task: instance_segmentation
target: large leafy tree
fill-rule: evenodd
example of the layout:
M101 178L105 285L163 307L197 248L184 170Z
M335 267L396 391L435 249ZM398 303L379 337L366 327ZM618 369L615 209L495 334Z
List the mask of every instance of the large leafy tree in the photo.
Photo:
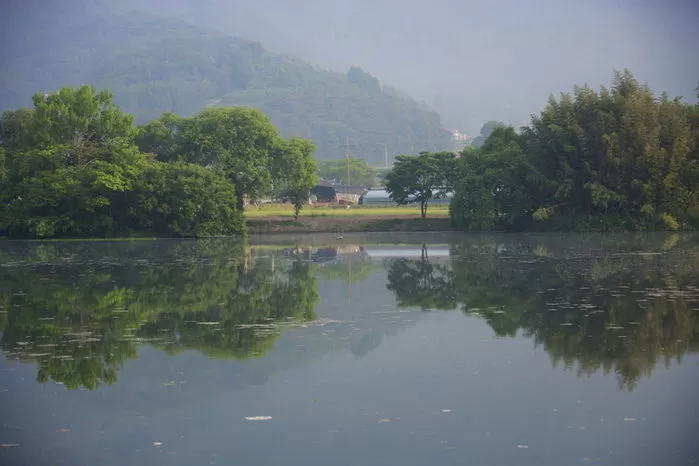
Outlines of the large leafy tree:
M421 218L426 217L429 200L442 198L453 190L456 161L455 154L448 152L433 153L423 152L416 156L404 155L397 156L392 171L386 175L386 190L394 201L401 205L413 203L419 203L421 207Z
M697 203L697 187L683 183L683 174L693 169L689 156L693 149L686 105L677 99L670 99L665 95L656 98L647 86L640 85L628 70L616 72L611 90L603 88L598 92L586 87L577 87L572 95L564 94L558 101L552 98L543 112L532 120L532 124L524 130L530 160L550 182L540 194L540 206L534 214L538 220L555 223L557 217L617 218L637 227L652 227L658 224L676 230L690 207Z
M4 114L0 121L1 146L5 153L6 188L0 192L0 229L16 236L35 236L39 237L66 234L76 235L101 234L114 229L114 213L111 208L116 195L130 189L134 179L147 162L133 143L133 117L123 113L113 104L111 95L107 91L98 92L90 86L83 86L77 89L65 88L51 95L35 94L33 110L22 109Z
M315 145L311 142L300 138L282 139L266 115L257 110L243 107L227 108L209 108L192 117L186 118L166 113L160 118L140 127L136 139L141 150L155 155L158 160L166 162L178 161L194 163L222 173L234 184L238 210L243 211L245 197L253 199L272 192L290 198L298 210L308 197L308 192L316 182L314 157Z
M127 214L124 223L135 230L147 230L159 236L209 236L238 235L246 232L241 212L236 209L235 187L220 173L197 165L178 162L172 163L153 162L145 169L128 194L124 196L123 209Z
M505 226L511 228L516 227L522 223L522 217L531 216L533 201L530 196L531 188L540 178L534 168L527 162L523 146L523 139L510 127L497 127L481 148L467 148L461 153L454 199L450 206L450 215L455 224L473 229L491 229Z
M271 168L275 194L279 197L288 198L294 206L295 218L299 215L302 208L308 201L310 191L318 180L316 173L316 163L313 157L315 146L314 142L298 138L291 138L285 140L281 140L272 152L271 161Z
M209 108L184 121L179 138L179 149L177 157L193 163L220 170L226 174L234 184L239 210L244 210L244 196L255 198L269 190L272 182L270 166L270 155L280 140L278 133L268 117L258 110L241 107L232 108Z

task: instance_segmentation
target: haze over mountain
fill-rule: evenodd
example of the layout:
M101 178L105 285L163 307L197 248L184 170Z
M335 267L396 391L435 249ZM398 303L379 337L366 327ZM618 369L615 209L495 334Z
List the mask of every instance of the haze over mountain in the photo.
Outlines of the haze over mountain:
M450 134L442 127L439 115L433 110L389 86L384 86L370 74L357 67L341 73L321 69L293 56L269 52L261 44L177 20L142 12L130 12L91 17L88 21L57 25L46 32L43 41L22 43L23 53L7 53L0 65L0 111L29 105L34 92L51 92L63 86L77 86L87 83L112 90L116 103L143 123L168 112L189 116L208 106L246 106L260 109L268 115L284 136L298 136L313 140L317 147L316 157L323 159L335 159L344 156L348 150L375 165L384 165L388 156L426 150L433 151L451 148Z
M357 0L350 2L319 0L125 0L116 3L105 0L63 0L55 3L42 0L10 0L3 2L3 43L18 51L56 24L84 21L88 16L118 11L143 10L165 15L261 42L267 48L296 55L305 60L343 72L356 64L386 83L390 83L437 108L446 125L459 126L475 135L486 120L501 120L514 124L523 123L543 106L549 94L570 90L574 84L608 84L614 68L630 68L641 81L647 81L656 92L664 90L693 102L699 73L697 56L699 5L693 0L621 0L611 1L541 0L526 3L519 0L438 0L430 1Z

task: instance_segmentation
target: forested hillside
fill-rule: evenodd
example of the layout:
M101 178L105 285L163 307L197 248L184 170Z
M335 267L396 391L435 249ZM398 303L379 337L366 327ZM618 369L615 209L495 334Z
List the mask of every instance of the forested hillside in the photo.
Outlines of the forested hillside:
M32 94L39 89L48 92L67 86L88 84L112 90L117 104L144 123L166 112L188 116L208 105L242 105L256 107L268 114L284 136L299 136L313 140L318 146L318 157L327 159L342 156L348 150L374 164L384 164L385 149L394 154L443 149L450 145L448 133L442 129L438 114L379 82L369 74L355 67L343 74L319 69L299 59L270 53L259 44L180 22L139 14L106 17L89 23L45 33L43 41L25 42L18 41L5 51L0 66L0 111L30 105Z

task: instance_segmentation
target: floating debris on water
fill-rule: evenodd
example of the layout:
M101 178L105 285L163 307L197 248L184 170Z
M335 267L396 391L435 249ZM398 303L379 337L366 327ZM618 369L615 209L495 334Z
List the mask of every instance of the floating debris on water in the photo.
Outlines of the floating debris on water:
M637 418L630 417L626 417L625 419L624 417L624 421L628 422L632 422L637 421Z
M249 417L245 417L245 420L252 421L263 421L270 420L273 418L270 416L253 416Z
M442 409L441 412L444 413L449 413L453 411L450 409Z
M517 448L523 449L527 449L530 447L527 445L523 444L519 444L518 443Z

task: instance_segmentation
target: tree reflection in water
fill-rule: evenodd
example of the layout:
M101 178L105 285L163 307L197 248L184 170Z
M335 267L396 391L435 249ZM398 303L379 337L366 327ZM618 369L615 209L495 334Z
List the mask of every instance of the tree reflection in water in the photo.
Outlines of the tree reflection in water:
M512 237L492 237L472 238L451 246L450 257L447 261L432 260L426 255L418 259L396 259L388 262L388 289L392 290L401 306L431 310L460 308L464 313L484 318L497 336L505 337L519 334L532 339L550 355L553 365L576 369L581 376L599 371L617 373L620 389L632 390L642 376L649 376L659 360L667 364L699 349L699 289L696 285L699 274L699 250L693 237L619 237L591 235L558 240L551 235L538 241Z
M72 389L81 387L93 389L116 381L118 371L128 359L136 357L138 344L146 341L173 353L189 348L217 357L247 358L260 356L270 349L284 327L317 318L314 310L318 301L317 284L307 264L292 260L277 261L273 266L232 240L212 239L193 241L148 241L32 244L14 243L3 248L0 272L0 312L1 346L9 358L38 362L38 382L52 380Z

